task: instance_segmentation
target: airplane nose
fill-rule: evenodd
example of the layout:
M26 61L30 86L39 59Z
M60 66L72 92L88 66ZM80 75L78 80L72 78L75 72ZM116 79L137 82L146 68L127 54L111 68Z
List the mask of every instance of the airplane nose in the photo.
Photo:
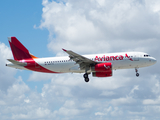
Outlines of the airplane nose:
M151 62L154 64L158 61L154 58L152 58Z

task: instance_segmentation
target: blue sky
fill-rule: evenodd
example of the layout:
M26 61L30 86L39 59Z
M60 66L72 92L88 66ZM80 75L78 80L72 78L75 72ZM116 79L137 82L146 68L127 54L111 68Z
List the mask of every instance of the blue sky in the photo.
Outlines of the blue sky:
M42 8L42 1L38 0L31 1L25 0L23 1L19 0L15 1L11 1L5 0L7 1L0 1L1 6L0 11L0 27L1 25L0 31L1 33L0 38L0 42L4 42L8 47L9 45L7 37L12 36L16 36L28 49L31 53L38 57L44 57L53 56L55 55L50 52L49 52L47 48L48 38L48 33L47 29L36 29L35 30L34 25L39 26L41 22ZM48 82L47 81L35 82L29 82L27 81L29 77L28 77L31 72L29 71L18 71L18 73L16 75L17 78L20 75L22 75L23 80L33 89L38 85L37 90L40 91L44 83Z
M0 12L1 15L0 20L1 30L0 32L3 33L0 37L2 43L3 42L6 44L8 44L7 37L5 36L15 36L34 54L35 54L40 57L49 55L49 53L45 45L48 43L48 31L45 29L36 29L35 30L34 25L39 26L41 22L42 8L42 1L37 0L33 1L29 1L25 0L23 1L19 0L15 1L9 1L5 0L7 1L1 1L1 5ZM40 53L38 49L34 49L36 48L36 44L38 44L38 47L42 49L44 51Z
M159 0L149 1L151 0L113 0L56 0L58 1L38 0L18 0L14 1L10 0L1 1L0 2L0 57L1 55L0 64L0 119L4 120L17 119L23 120L24 119L40 120L44 119L53 120L51 119L59 120L64 119L75 120L100 120L104 119L117 120L148 120L152 119L159 120L160 108L160 75L159 64L160 56L156 53L160 53L159 44L160 46L160 4ZM113 76L108 78L97 78L90 76L90 83L85 83L83 79L83 74L73 74L69 73L65 74L45 74L29 71L13 69L5 66L8 58L12 58L12 56L7 38L10 36L16 36L28 49L32 54L38 57L66 56L67 54L62 51L62 48L69 49L81 54L103 53L133 51L145 52L156 58L158 62L154 65L149 67L139 69L140 77L136 78L134 69L113 71Z

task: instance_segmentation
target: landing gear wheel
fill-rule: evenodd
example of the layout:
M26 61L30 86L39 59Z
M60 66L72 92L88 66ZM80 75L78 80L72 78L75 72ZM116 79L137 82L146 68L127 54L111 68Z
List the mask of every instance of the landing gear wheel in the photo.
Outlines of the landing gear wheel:
M139 75L138 70L139 69L135 68L136 75L138 78Z
M86 72L83 76L84 78L88 78L88 74Z
M139 75L139 73L136 73L137 78Z
M83 75L85 82L89 82L88 74L86 73Z
M85 78L85 82L89 82L89 78Z

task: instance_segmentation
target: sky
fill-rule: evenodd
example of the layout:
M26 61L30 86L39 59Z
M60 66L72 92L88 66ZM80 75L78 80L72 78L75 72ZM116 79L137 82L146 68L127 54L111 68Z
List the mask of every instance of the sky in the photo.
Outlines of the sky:
M26 119L37 120L76 120L131 120L160 120L160 72L159 68L160 52L160 0L149 0L75 0L36 0L32 1L24 0L18 0L14 1L10 0L1 0L0 3L0 61L0 120L22 120ZM87 54L135 51L146 52L157 59L157 63L152 66L144 68L139 68L140 77L136 77L134 69L112 71L114 76L106 78L96 78L89 75L90 79L89 83L84 82L83 74L70 73L62 74L47 74L15 69L4 66L8 62L7 59L13 59L7 38L10 36L16 36L26 47L31 53L37 57L67 56L66 52L62 52L62 48L68 49L80 54Z

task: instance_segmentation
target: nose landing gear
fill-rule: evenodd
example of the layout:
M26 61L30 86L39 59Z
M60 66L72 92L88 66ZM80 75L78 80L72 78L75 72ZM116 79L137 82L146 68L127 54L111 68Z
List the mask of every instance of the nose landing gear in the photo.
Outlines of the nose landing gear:
M138 69L136 68L135 67L136 76L139 77Z

